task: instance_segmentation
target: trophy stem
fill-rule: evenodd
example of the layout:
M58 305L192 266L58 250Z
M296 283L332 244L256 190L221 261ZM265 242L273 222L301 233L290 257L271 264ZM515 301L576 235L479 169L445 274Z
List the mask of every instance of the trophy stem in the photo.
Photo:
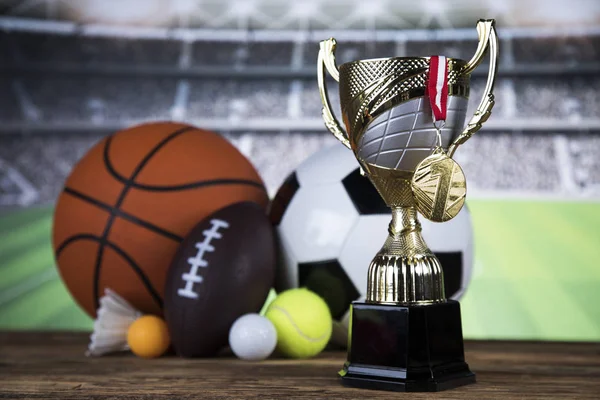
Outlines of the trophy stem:
M352 303L349 325L349 339L348 358L339 374L345 386L361 388L410 392L439 391L473 383L477 380L465 361L460 306L456 300L445 300L442 269L439 262L429 249L422 238L416 210L413 206L392 207L393 215L387 240L370 265L366 302L356 301Z
M446 301L444 289L443 273L439 260L429 249L422 237L416 209L412 206L392 207L392 220L388 228L389 235L382 248L370 264L368 274L367 293L366 302L380 304L395 304L404 305L433 303Z

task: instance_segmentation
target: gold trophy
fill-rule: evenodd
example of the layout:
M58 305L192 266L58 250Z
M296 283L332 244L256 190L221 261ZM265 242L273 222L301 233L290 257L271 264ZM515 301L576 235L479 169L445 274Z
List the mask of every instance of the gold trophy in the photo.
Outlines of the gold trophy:
M366 302L353 302L351 313L348 344L348 359L340 373L343 383L349 386L400 391L439 391L475 382L475 376L465 363L459 302L445 298L443 271L439 261L423 240L417 211L434 222L444 222L457 215L464 203L466 192L466 181L461 169L452 158L457 148L478 131L489 116L494 103L493 90L497 67L498 45L494 20L479 20L477 27L480 42L471 61L441 57L404 57L360 60L346 63L337 68L335 58L336 41L332 38L321 42L318 60L318 82L323 108L322 113L327 127L343 144L354 152L364 174L368 177L392 212L388 238L369 266ZM488 49L490 58L489 72L483 98L474 115L464 129L469 93L470 74L482 61ZM338 83L345 131L331 111L325 82L327 70Z

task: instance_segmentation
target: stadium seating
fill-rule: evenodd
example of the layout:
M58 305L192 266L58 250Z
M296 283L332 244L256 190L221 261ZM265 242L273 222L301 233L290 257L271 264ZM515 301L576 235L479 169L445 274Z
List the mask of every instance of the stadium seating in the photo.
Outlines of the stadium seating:
M256 40L250 33L245 40L217 39L195 39L188 44L176 38L119 38L63 33L16 30L0 35L0 66L8 66L8 73L0 81L0 164L17 169L39 192L37 204L53 203L62 182L78 158L98 140L118 127L140 121L175 118L191 121L203 121L216 128L223 124L222 132L253 160L272 192L290 171L314 151L335 141L321 123L321 105L314 72L318 49L318 42L297 42L287 39ZM575 190L574 196L600 196L600 140L598 129L600 98L600 74L576 74L578 67L599 62L600 36L545 37L505 36L502 41L511 41L504 55L519 74L503 74L496 82L496 106L489 124L456 154L469 179L469 189L477 193L536 193L543 196ZM377 57L440 54L469 59L477 45L474 40L426 40L422 38L398 42L366 35L363 40L340 41L337 57L338 64L356 59ZM471 80L471 110L478 104L486 79L480 74ZM568 73L561 75L530 73L548 65L558 66ZM331 81L331 103L337 113L340 107L337 86ZM0 195L14 187L0 169ZM280 70L279 76L268 76L273 67ZM216 78L205 72L222 74Z

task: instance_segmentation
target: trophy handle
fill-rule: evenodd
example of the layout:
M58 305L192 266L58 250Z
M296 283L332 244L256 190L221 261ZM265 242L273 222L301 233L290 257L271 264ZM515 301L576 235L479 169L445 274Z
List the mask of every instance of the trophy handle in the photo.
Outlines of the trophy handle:
M475 133L481 128L483 123L489 118L492 109L495 103L493 91L496 76L498 53L498 40L495 29L495 20L491 19L487 20L479 20L477 26L479 41L478 47L473 57L460 71L461 74L470 74L482 61L486 51L489 47L490 61L488 76L483 97L474 114L464 130L449 147L448 156L452 157L458 146L464 143Z
M332 38L320 42L320 49L318 55L318 83L319 91L323 107L322 110L322 116L325 122L325 125L334 136L343 144L347 147L351 148L350 142L347 133L345 132L336 118L333 114L328 96L325 79L327 70L334 79L339 83L339 72L336 65L335 56L336 41Z

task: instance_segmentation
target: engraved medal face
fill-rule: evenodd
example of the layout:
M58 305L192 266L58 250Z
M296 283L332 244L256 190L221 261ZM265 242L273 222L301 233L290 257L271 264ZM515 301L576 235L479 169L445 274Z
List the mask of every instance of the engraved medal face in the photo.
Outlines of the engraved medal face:
M434 222L445 222L455 217L463 207L466 195L466 179L462 170L458 164L452 159L442 152L436 152L426 158L418 165L411 182L412 189L416 202L417 210L426 218Z

